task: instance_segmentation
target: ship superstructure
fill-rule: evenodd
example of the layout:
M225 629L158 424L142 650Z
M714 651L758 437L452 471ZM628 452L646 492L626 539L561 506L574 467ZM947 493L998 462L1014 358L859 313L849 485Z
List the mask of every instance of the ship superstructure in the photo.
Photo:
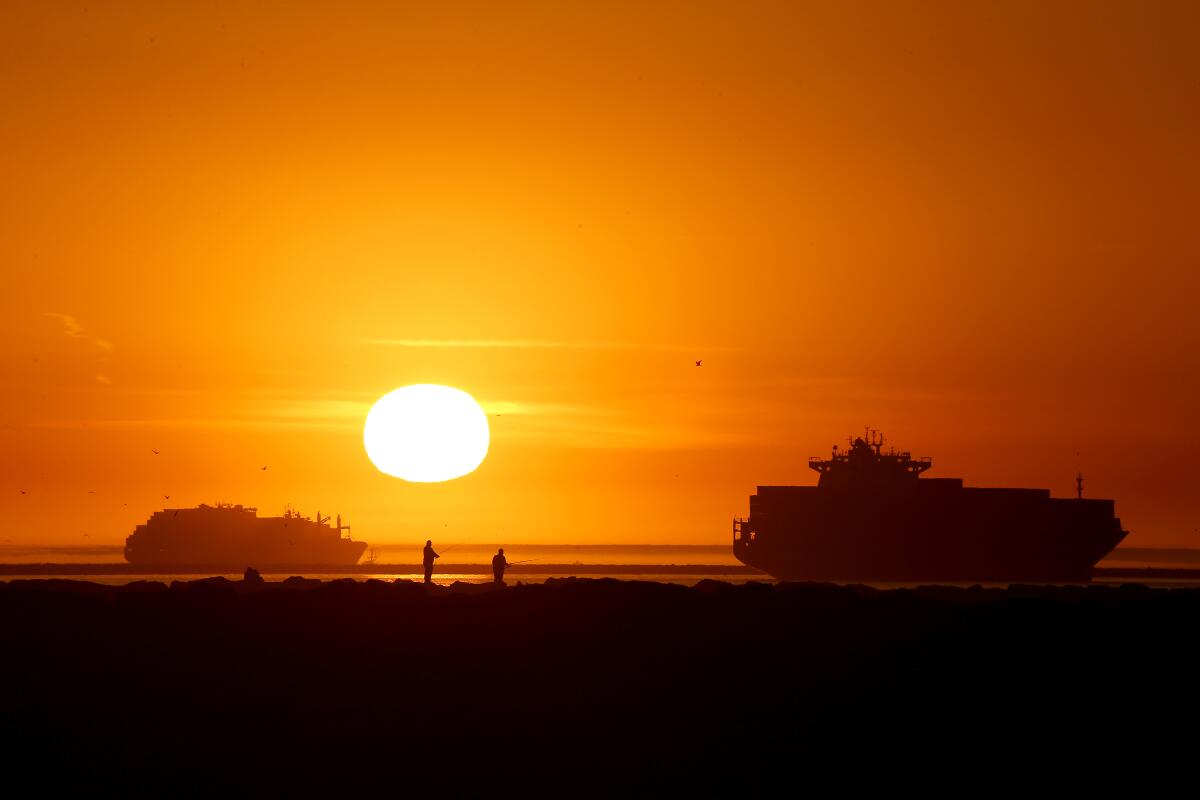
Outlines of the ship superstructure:
M883 449L883 436L869 429L842 451L835 446L830 458L810 458L809 467L820 474L817 486L759 486L750 499L750 516L734 520L734 554L743 562L784 580L1050 582L1090 580L1092 568L1127 535L1115 514L1113 500L1083 499L1081 475L1075 498L1052 498L1046 489L964 487L961 479L920 477L933 465L928 457L914 458L910 452Z

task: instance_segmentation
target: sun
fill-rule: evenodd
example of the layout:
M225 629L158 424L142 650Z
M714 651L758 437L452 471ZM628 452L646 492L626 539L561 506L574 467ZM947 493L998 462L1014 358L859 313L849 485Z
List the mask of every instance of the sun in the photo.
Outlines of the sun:
M381 397L367 414L363 433L365 449L370 460L381 472L407 481L426 483L446 481L471 473L482 463L488 451L490 434L486 415L480 406L468 393L448 386L429 384L414 384L397 389Z

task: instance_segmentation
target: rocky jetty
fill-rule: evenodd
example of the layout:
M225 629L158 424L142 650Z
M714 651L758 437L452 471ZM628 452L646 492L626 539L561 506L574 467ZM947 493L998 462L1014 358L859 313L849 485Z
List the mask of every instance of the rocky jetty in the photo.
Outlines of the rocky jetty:
M0 584L4 706L0 726L9 781L32 776L44 786L76 781L127 787L330 786L544 787L566 792L617 783L635 794L663 789L805 785L819 775L841 781L845 789L869 779L929 785L963 768L990 784L1041 785L1049 774L1073 781L1111 780L1113 771L1144 769L1143 781L1191 763L1189 743L1171 731L1194 720L1198 705L1193 654L1200 591L1139 586L877 589L816 583L736 585L707 580L693 587L607 579L560 579L532 585L456 584L450 587L351 579L264 581L253 576L244 582L221 578L112 587L70 580L16 580Z

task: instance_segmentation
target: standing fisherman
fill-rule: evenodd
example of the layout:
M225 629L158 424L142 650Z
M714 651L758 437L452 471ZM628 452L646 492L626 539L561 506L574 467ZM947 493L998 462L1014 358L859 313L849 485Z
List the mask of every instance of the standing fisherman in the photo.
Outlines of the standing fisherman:
M500 548L492 560L492 564L494 576L494 582L497 584L503 584L504 571L509 565L505 557L503 548Z
M431 584L431 580L434 561L440 555L433 550L431 540L427 540L426 544L423 551L424 579L425 584Z

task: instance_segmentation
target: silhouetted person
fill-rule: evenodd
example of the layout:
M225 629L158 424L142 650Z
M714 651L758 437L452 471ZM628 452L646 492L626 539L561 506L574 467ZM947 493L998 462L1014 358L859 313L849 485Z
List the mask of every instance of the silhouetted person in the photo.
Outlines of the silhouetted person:
M504 571L509 565L505 557L503 548L500 548L497 554L493 557L492 562L495 583L499 584L503 584Z
M431 540L427 540L426 544L423 551L424 579L425 584L430 584L431 582L434 560L440 556L433 550Z

